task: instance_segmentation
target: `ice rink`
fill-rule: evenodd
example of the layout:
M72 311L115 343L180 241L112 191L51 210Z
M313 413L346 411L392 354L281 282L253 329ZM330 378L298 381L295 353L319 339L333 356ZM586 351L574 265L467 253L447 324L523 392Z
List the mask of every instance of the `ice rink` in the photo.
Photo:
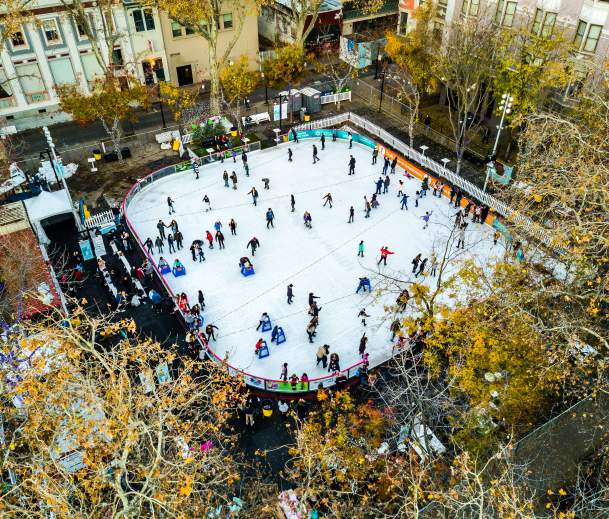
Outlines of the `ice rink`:
M283 362L288 362L288 375L306 373L310 379L326 376L328 371L316 366L316 351L323 343L339 354L341 371L357 363L360 337L365 332L369 338L367 350L372 367L391 356L392 344L389 326L395 316L384 312L384 305L393 304L401 288L392 278L407 281L413 278L411 260L419 253L428 258L435 247L440 255L453 227L452 218L456 211L445 198L434 198L431 192L414 208L415 191L422 185L418 179L408 179L400 167L390 178L389 192L379 196L380 207L372 210L370 218L364 218L364 194L370 199L383 168L383 157L373 167L370 149L357 144L350 151L347 141L328 142L323 152L318 139L289 144L294 153L294 162L288 162L287 144L249 154L250 177L245 176L241 159L201 167L199 180L189 171L175 174L155 182L136 195L127 209L127 215L143 242L148 236L155 240L159 218L167 224L175 218L184 237L184 248L176 254L169 254L165 243L164 257L171 263L178 257L186 267L187 276L175 278L171 273L164 277L175 294L185 292L191 304L197 302L197 292L200 288L205 296L204 322L218 326L217 341L210 344L220 358L227 358L231 365L255 376L278 380ZM466 233L466 248L457 257L487 261L489 256L500 253L499 246L493 247L491 227L470 223ZM193 262L188 248L194 239L204 240L206 229L213 234L215 221L221 222L227 248L210 250L205 242L205 263ZM288 341L278 346L270 343L270 331L263 334L255 330L261 313L266 311L285 331ZM309 292L314 292L321 310L315 343L310 344L306 333ZM256 274L246 278L241 275L238 262L243 255L252 258ZM268 341L270 357L258 360L253 347L261 335ZM372 282L373 294L354 294L360 276L368 276ZM401 210L397 192L399 178L405 181L409 210ZM238 189L226 188L221 176L225 169L238 174ZM386 266L378 267L379 249L385 245L393 252ZM261 245L254 258L245 245L255 235ZM266 229L265 214L270 207L275 215L274 229ZM295 297L292 305L286 303L286 286L293 283ZM351 153L356 159L355 176L348 176L348 163ZM166 200L168 195L174 200L176 213L169 218ZM312 214L312 229L305 228L302 217L305 210ZM247 193L254 185L260 194L257 207ZM366 328L361 324L357 314L364 309L370 315ZM237 221L237 236L232 236L227 224L232 217ZM318 146L320 161L312 165L312 143ZM433 211L428 230L423 230L425 211ZM365 258L357 258L358 244L363 239L365 246ZM323 196L332 193L333 207L323 207ZM212 210L206 213L202 199L206 193L210 198ZM350 205L355 207L355 222L347 223ZM296 211L290 212L290 193L296 197ZM262 177L270 179L270 190L263 189ZM159 255L155 249L154 260L158 261ZM425 278L427 284L435 278Z

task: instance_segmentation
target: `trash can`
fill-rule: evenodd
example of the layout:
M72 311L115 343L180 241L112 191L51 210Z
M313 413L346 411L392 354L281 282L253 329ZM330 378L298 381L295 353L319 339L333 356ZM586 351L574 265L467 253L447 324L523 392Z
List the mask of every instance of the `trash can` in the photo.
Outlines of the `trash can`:
M237 137L238 133L238 132L237 128L233 126L233 127L230 128L230 132L232 137Z
M93 152L93 156L95 160L101 160L102 158L102 154L101 150L97 149L94 149Z
M264 417L271 417L273 413L273 411L272 402L269 400L265 400L262 405L262 413Z

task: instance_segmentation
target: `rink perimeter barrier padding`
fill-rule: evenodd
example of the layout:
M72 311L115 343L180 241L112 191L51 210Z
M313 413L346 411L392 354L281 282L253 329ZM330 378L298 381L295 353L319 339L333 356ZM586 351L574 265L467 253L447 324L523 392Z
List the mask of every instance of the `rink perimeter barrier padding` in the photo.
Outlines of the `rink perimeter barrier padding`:
M333 130L326 128L350 122L381 139L377 142L355 132L351 132L354 143L370 148L379 147L379 155L386 156L391 160L397 156L397 165L421 181L426 174L433 182L439 177L462 189L465 195L462 200L462 207L467 204L467 195L487 205L492 211L485 223L503 228L495 214L514 219L526 228L531 236L547 244L550 243L543 229L515 212L506 204L496 199L470 182L410 147L386 131L360 116L348 112L332 117L315 121L294 127L299 139L320 138L323 133L327 141L332 139ZM240 377L250 386L266 391L292 393L307 392L311 389L316 390L319 384L329 388L334 385L338 377L349 379L358 375L362 361L336 374L313 379L305 383L298 383L295 391L289 382L258 377L232 366L224 361L212 350L207 342L199 337L200 342L206 349L208 357L225 366L231 376ZM171 297L175 298L174 293L161 274L152 256L148 254L141 238L135 230L127 215L127 209L132 199L149 185L162 178L192 169L190 160L178 164L162 168L148 175L132 186L124 198L121 208L126 223L143 253L152 263L161 282ZM205 165L216 161L212 156L202 157L201 175L205 172ZM349 132L345 130L335 130L337 139L348 140ZM415 161L439 176L434 176L406 159ZM260 143L250 143L249 152L260 149ZM451 186L445 185L442 195L447 198ZM289 132L281 141L289 143L293 138ZM386 147L388 146L405 154L406 158ZM390 358L386 358L374 365L382 364Z

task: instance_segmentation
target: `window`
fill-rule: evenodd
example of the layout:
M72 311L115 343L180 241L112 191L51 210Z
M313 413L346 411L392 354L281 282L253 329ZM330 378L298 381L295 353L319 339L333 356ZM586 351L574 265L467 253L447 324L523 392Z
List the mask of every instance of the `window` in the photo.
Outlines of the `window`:
M223 26L225 30L230 29L233 27L233 22L232 13L228 13L223 15Z
M408 16L408 12L400 12L399 15L398 30L398 34L403 35L407 34Z
M537 8L533 25L533 32L538 35L544 37L548 37L552 34L557 17L557 13L548 12L544 13L542 9L538 9Z
M190 35L195 34L195 30L190 27L185 27L185 31L186 35Z
M465 15L477 16L479 11L480 0L464 0L462 6L462 13Z
M182 27L178 22L172 21L171 23L171 27L172 35L174 38L181 37L182 35Z
M42 26L43 31L47 44L52 45L56 45L61 43L61 39L59 33L56 19L51 19L43 21Z
M597 25L589 24L584 21L580 21L578 25L574 41L574 44L578 50L591 53L595 52L601 35L602 27L601 25Z
M11 38L11 42L13 49L20 49L28 47L23 31L16 31Z
M76 78L69 58L52 59L48 61L53 78L55 84L59 85L68 84L72 84L76 82Z
M517 7L517 2L513 1L499 0L498 2L496 15L495 16L495 23L507 27L512 27Z
M151 9L134 9L133 12L133 16L136 32L142 32L155 29L154 17Z
M77 21L74 23L76 24L77 34L79 39L86 39L87 37L86 31L85 28L82 23L81 23Z

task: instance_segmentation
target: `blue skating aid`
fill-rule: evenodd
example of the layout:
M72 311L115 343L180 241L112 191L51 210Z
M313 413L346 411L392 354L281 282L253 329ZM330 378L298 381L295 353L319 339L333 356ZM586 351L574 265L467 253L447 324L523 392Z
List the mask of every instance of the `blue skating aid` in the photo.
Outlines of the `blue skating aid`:
M281 344L287 340L285 334L285 333L282 327L278 327L277 332L276 343L277 345Z
M261 359L270 356L270 353L266 341L263 341L261 348L258 350L257 354L259 359Z
M262 326L262 332L264 332L272 330L272 326L271 321L269 316L268 315L264 318Z
M242 267L241 268L241 274L245 277L247 277L255 274L254 268L252 267L247 268L244 266Z
M160 271L162 275L167 274L171 272L171 266L170 268L169 264L163 264L161 265L160 266Z
M186 275L186 272L185 267L178 268L174 267L173 266L172 272L175 277L178 277Z

